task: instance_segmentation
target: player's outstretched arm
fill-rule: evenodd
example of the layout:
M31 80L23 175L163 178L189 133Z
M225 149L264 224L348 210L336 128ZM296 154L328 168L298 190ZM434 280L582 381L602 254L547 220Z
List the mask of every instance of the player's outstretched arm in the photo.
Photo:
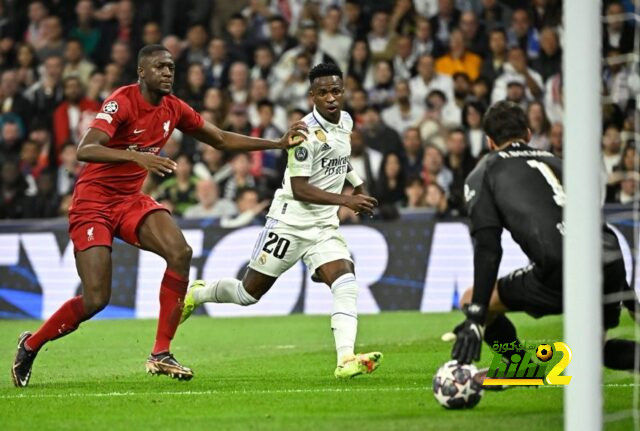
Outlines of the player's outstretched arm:
M291 186L295 200L322 205L336 205L345 206L358 213L371 214L378 203L375 198L363 194L353 195L346 195L328 192L314 186L308 182L309 177L291 177Z
M251 137L231 132L224 131L209 122L205 121L202 127L190 133L194 138L219 150L226 151L253 151L269 149L287 149L301 143L305 137L304 133L308 131L306 124L301 121L294 123L286 133L278 140L270 140Z
M174 171L177 166L175 162L167 158L154 155L150 153L142 153L112 148L106 146L110 138L106 133L101 130L94 128L89 128L82 138L78 146L76 158L80 161L102 163L118 163L133 162L147 170L161 176Z

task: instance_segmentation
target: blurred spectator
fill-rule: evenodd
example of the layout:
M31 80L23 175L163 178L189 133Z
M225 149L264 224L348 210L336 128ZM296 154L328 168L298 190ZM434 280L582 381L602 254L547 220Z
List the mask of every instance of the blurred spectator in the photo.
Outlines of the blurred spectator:
M143 45L156 44L161 44L162 38L162 32L159 23L155 21L150 21L145 24L143 28L142 35L142 39Z
M40 24L41 34L44 43L41 44L36 50L36 54L40 61L52 56L62 57L64 53L64 44L62 24L60 18L56 16L50 16L43 19Z
M251 131L251 126L248 120L247 110L245 105L239 104L233 104L231 107L225 128L228 131L241 134L249 135Z
M228 56L230 62L241 62L248 64L252 61L253 55L253 41L250 41L248 36L246 18L240 13L236 13L232 15L227 23L226 28L227 33L225 39Z
M562 123L557 122L552 124L550 134L550 150L556 157L563 158L563 134L564 128Z
M605 17L603 28L603 54L606 55L612 50L616 50L622 53L628 53L632 51L634 46L634 24L624 16L625 11L621 1L610 1L606 8Z
M225 180L232 174L232 170L230 164L226 163L225 156L223 152L206 144L200 143L201 160L194 165L193 173L199 178L204 179L212 178L216 183L220 183Z
M177 91L177 95L195 110L200 112L203 108L203 102L206 90L206 80L204 68L201 63L192 63L187 70L187 77L185 85Z
M435 38L441 42L443 46L447 46L448 44L451 31L458 26L461 13L455 6L455 0L438 0L438 10L437 15L431 17L430 21Z
M394 104L386 109L382 112L382 118L384 122L392 127L401 136L407 128L418 124L424 114L424 110L418 106L411 104L410 89L407 81L396 81L395 90Z
M415 127L410 127L403 133L403 172L405 172L407 177L416 177L420 175L422 170L423 148L421 143L419 130Z
M180 154L176 159L177 166L174 176L162 182L159 187L154 198L160 202L168 202L176 215L180 216L191 206L197 204L196 192L195 190L198 179L193 175L192 168L192 162L188 155L184 154Z
M37 194L26 199L24 203L24 218L50 218L57 217L59 211L60 201L60 197L57 192L55 181L55 173L51 170L43 170L36 180L37 184Z
M449 200L451 207L459 211L463 211L465 203L464 192L464 184L465 180L475 166L476 161L470 153L463 129L455 129L450 132L446 142L447 153L445 159L445 165L452 174L452 180L449 189Z
M211 122L219 127L223 125L226 119L228 106L227 105L227 101L219 88L211 87L206 90L203 103L204 109L212 115Z
M468 143L471 156L477 159L482 155L489 150L488 147L487 138L482 126L484 108L481 103L474 101L470 101L465 104L462 111L462 122L465 133L465 139Z
M380 60L391 60L393 56L393 51L395 44L395 40L397 36L391 27L390 18L388 12L383 10L379 10L373 13L371 20L371 29L367 37L373 61Z
M381 153L391 152L402 152L402 143L400 137L397 132L382 121L379 109L373 106L367 106L363 112L361 126L359 130L363 135L366 148L373 149Z
M17 161L20 156L20 151L24 134L24 128L17 117L12 114L6 114L0 117L0 143L1 141L0 161L3 164L9 161Z
M75 7L76 20L69 33L70 37L80 40L83 46L83 50L86 55L94 60L98 56L96 52L101 36L101 31L94 20L94 9L92 0L79 0Z
M528 13L525 9L517 9L513 11L511 19L511 25L508 31L508 38L509 46L519 46L526 54L529 58L533 59L537 58L539 51L539 35L537 30L531 26L530 19Z
M384 155L381 163L381 167L376 186L371 192L378 200L379 206L390 205L401 205L405 198L405 172L402 168L401 158L399 154L394 152L389 152Z
M498 0L482 0L482 9L479 16L479 20L487 29L500 28L507 28L509 24L511 16L511 9Z
M13 70L9 69L2 72L0 79L0 114L2 115L10 113L15 114L24 127L28 127L34 115L34 109L30 102L19 92L19 85L17 73Z
M368 107L373 107L368 104L368 95L366 91L361 88L357 88L351 92L350 97L346 97L345 93L346 105L346 109L350 112L352 116L354 121L354 125L358 126L362 126L364 117L365 111ZM380 110L376 107L375 109Z
M59 103L62 102L64 96L61 82L63 66L63 62L61 57L52 56L44 60L44 67L42 75L39 80L27 89L23 94L31 103L34 106L36 115L46 118L49 123L53 112Z
M602 151L604 164L607 175L612 174L614 167L620 163L622 155L622 145L620 135L620 131L615 125L608 125L605 129L602 139Z
M621 53L614 49L610 50L604 63L603 79L604 85L604 93L608 96L612 102L618 105L621 109L625 109L632 93L631 82L631 73L628 66L620 61L617 57Z
M355 77L357 81L361 83L362 87L369 88L373 85L373 67L368 43L365 39L355 40L350 50L351 54L347 70L347 74Z
M472 83L471 91L474 98L481 103L486 106L490 106L490 86L487 80L481 76Z
M265 177L265 180L270 181L274 189L280 185L282 179L280 175L286 165L286 158L283 157L284 151L277 149L270 149L268 150L251 152L252 165L251 174L255 177ZM263 99L257 103L257 107L259 119L259 123L252 131L251 136L274 140L279 139L283 133L279 128L274 125L274 103L267 99Z
M100 110L100 103L85 97L82 83L78 77L74 76L68 76L63 82L64 99L55 110L53 114L54 136L56 150L58 153L65 142L71 142L77 145L89 124Z
M344 27L350 36L354 39L360 39L366 36L366 33L368 25L364 16L360 0L345 0L344 9Z
M458 127L461 123L461 109L454 103L452 103L448 100L446 95L440 89L434 89L427 95L425 103L426 105L425 118L436 122L438 126L453 127Z
M110 63L105 66L104 81L104 86L101 95L102 99L106 99L111 93L124 84L122 78L122 72L121 67L114 63Z
M561 25L562 17L562 2L559 0L531 0L529 8L532 19L532 23L535 28L539 30L546 26L550 26L555 27Z
M354 170L363 181L366 189L373 190L375 187L380 169L383 156L381 152L367 147L363 135L358 130L354 130L351 135L351 154L350 163Z
M442 74L436 72L434 66L434 58L430 55L423 55L418 59L417 66L417 70L418 74L409 82L412 100L414 104L422 105L429 93L436 89L441 91L448 100L453 100L453 82L450 76Z
M396 79L409 80L412 76L412 71L415 65L417 58L412 52L411 36L401 35L396 40L393 60L392 63Z
M123 84L130 84L137 81L136 65L136 61L133 58L129 44L121 41L116 41L112 46L110 60L120 68L120 78Z
M136 19L136 8L132 0L120 0L115 4L114 15L113 19L106 20L101 29L100 40L96 52L98 65L103 65L107 63L110 57L114 57L112 50L115 45L119 42L124 44L127 50L137 52L141 46L141 26ZM129 51L129 57L132 56Z
M197 182L196 187L197 204L187 208L183 215L184 218L198 218L221 217L230 216L236 213L236 208L233 202L226 199L220 199L219 192L219 185L212 179L202 179Z
M260 117L258 111L258 102L262 100L271 98L268 83L263 79L254 79L251 81L250 96L251 102L248 107L249 121L253 127L257 127L260 122ZM273 104L273 124L281 131L287 130L287 112L282 106Z
M271 14L271 12L265 0L249 0L249 5L240 11L247 21L249 32L249 39L254 41L263 40L265 39L269 32L268 27L268 19Z
M30 3L28 7L28 23L26 31L24 35L24 41L30 44L36 48L36 50L41 48L46 42L46 38L44 33L42 24L44 20L49 15L49 11L44 1L36 0Z
M563 120L563 78L559 73L549 78L545 84L544 95L544 104L547 117L551 123L562 122Z
M382 109L389 107L393 102L394 96L394 74L391 62L386 60L379 60L374 65L374 85L368 91L368 99L370 103Z
M27 88L33 84L38 80L39 76L37 65L37 58L33 46L26 43L18 44L16 58L17 62L16 67L16 77L18 82L18 86L22 89Z
M242 62L236 62L231 65L229 73L230 82L227 88L227 92L230 100L234 103L239 103L244 104L248 103L249 95L249 82L248 69L246 64Z
M310 109L308 98L309 84L308 75L311 68L310 58L306 53L301 53L296 56L294 69L289 77L283 82L281 86L274 86L273 93L279 95L278 101L288 109L298 108L307 111Z
M199 63L201 64L207 56L207 47L208 35L205 26L201 24L194 24L188 28L186 36L186 46L182 54L187 64Z
M267 42L275 56L275 61L279 60L283 53L291 49L297 45L297 41L288 34L287 23L282 16L275 15L269 18L269 35Z
M469 51L483 58L488 49L488 44L489 46L486 30L483 25L478 22L478 18L473 11L466 11L461 14L459 27L463 37L465 47Z
M68 218L69 213L69 209L71 205L73 199L73 195L72 194L68 194L61 197L60 205L58 211L58 216Z
M431 183L426 188L424 199L424 206L427 208L433 209L437 218L445 218L451 215L451 212L445 191L441 186L436 183Z
M237 195L235 200L236 214L234 217L222 217L220 224L222 228L235 228L247 225L249 224L269 206L270 202L268 201L259 201L259 195L256 189L249 187L244 187L237 190Z
M25 193L28 187L28 185L21 173L17 161L7 161L2 164L0 180L0 189L1 193L0 206L0 219L13 218L22 218L24 215L24 209L27 198Z
M437 58L445 52L444 45L437 39L433 37L431 23L426 17L418 17L416 21L416 27L412 49L413 55L417 58L426 55L430 55Z
M510 82L520 82L524 84L526 89L526 96L528 100L533 100L541 96L544 87L542 77L535 71L527 66L527 59L524 52L521 48L516 46L511 48L508 53L508 62L503 66L504 72L495 80L491 98L492 103L505 99L507 94L507 87Z
M256 80L265 80L269 85L273 85L276 80L274 69L274 58L273 53L268 45L262 44L257 46L254 52L254 65L250 72L250 78L253 84Z
M66 142L62 147L59 153L60 165L57 174L57 185L56 187L58 195L63 196L72 192L79 174L81 170L81 166L77 160L76 155L76 145L70 142Z
M87 98L96 102L100 104L104 101L104 94L106 83L106 79L104 74L96 70L90 75L86 93Z
M353 41L351 37L344 34L340 31L340 26L342 15L341 9L337 6L330 6L326 12L322 21L322 28L319 34L319 49L326 52L331 52L334 59L342 70L347 70L350 49Z
M560 48L558 35L555 29L548 27L542 29L540 36L540 52L538 58L535 59L532 64L532 68L539 72L544 82L551 76L561 72L562 62L562 53Z
M444 156L442 151L437 147L433 145L427 145L424 150L422 169L422 176L425 186L432 183L438 183L445 191L448 195L453 178L453 174L444 164Z
M548 150L550 146L549 137L549 133L551 128L551 124L547 118L543 105L539 101L533 101L528 107L527 114L529 125L532 135L528 145L533 148L541 150Z
M417 209L425 207L425 186L423 181L418 177L414 177L407 181L407 184L405 188L406 201L404 207L408 209Z
M63 70L63 78L70 76L77 76L85 87L88 85L91 74L95 71L95 65L84 58L83 45L79 39L68 39L66 43L64 54L65 66Z
M463 35L460 30L455 29L451 32L449 40L449 50L447 54L439 58L435 64L435 70L439 73L452 76L457 72L463 72L473 79L479 77L482 60L479 56L466 49Z
M620 196L621 194L621 184L625 179L632 178L638 179L640 175L638 171L640 162L634 145L628 145L624 150L619 164L615 166L612 173L607 176L607 197L606 202L621 202ZM628 200L628 196L623 198L623 200Z
M256 180L250 172L251 165L250 164L251 161L248 153L236 153L230 161L231 171L231 175L226 180L222 182L221 187L223 191L222 196L227 199L235 200L239 189L247 187L254 188L257 186Z
M456 72L453 76L453 86L454 96L453 103L460 109L462 109L470 96L471 92L471 81L466 73L462 72Z
M314 24L306 24L299 29L299 44L283 53L276 67L275 73L278 81L285 82L295 76L296 70L301 53L308 58L308 63L314 65L327 62L336 63L334 59L324 51L318 47L318 32Z
M206 71L207 79L207 85L219 88L225 88L228 84L228 75L230 66L230 62L227 55L226 44L224 40L220 38L212 38L208 45L208 57L203 60L203 64Z
M489 38L489 51L485 57L481 69L481 76L485 77L489 82L491 84L504 72L503 67L507 60L506 37L504 30L495 27L490 33Z
M507 91L505 99L518 105L524 110L526 111L528 106L528 101L526 97L526 93L525 84L519 77L513 76L507 83Z
M415 21L417 14L412 0L395 0L394 8L393 8L390 19L390 27L393 32L399 35L406 35L412 33L415 28Z
M38 164L42 166L56 166L56 161L52 159L54 152L53 143L49 126L41 120L35 119L32 123L30 132L28 134L28 139L36 143L39 151L38 158Z

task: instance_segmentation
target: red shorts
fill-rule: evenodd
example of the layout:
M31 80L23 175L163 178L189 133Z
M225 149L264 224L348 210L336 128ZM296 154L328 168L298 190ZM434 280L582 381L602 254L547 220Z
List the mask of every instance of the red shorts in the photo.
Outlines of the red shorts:
M169 210L147 195L141 193L130 195L115 195L97 192L93 187L90 193L75 192L69 212L69 233L74 245L74 252L82 251L95 246L104 246L111 247L115 236L139 248L138 228L150 212L161 210L167 211Z

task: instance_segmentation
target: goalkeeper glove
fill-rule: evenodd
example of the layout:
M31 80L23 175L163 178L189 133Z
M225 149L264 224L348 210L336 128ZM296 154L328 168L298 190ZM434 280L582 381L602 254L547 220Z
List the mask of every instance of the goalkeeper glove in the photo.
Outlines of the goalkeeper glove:
M456 335L456 341L452 350L452 358L463 364L471 363L472 361L480 359L480 354L484 333L484 323L486 315L486 307L472 303L464 306L463 311L467 317L465 321L458 325L453 331Z

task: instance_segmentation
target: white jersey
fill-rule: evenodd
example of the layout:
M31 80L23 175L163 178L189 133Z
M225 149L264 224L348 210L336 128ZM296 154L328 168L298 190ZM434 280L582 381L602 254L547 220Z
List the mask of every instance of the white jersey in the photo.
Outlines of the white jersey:
M291 186L291 177L309 177L309 183L327 192L340 194L344 186L347 172L351 169L349 163L351 150L350 137L353 126L353 121L347 112L342 111L339 123L333 124L322 117L314 107L313 112L302 118L308 128L308 137L302 144L288 150L288 159L282 188L276 191L268 216L292 226L303 227L329 225L338 226L339 222L337 217L338 205L319 205L295 200L293 194Z

